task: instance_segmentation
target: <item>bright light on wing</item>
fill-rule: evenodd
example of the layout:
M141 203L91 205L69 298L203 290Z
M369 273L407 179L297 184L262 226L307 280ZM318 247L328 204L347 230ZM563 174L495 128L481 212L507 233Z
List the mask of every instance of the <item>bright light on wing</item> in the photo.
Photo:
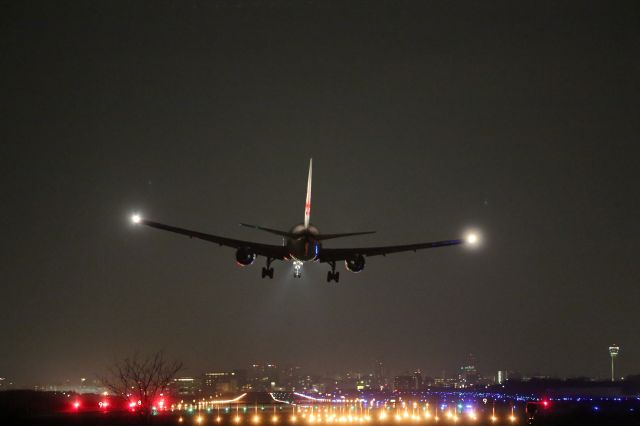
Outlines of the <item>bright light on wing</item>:
M141 221L142 220L141 215L136 213L131 216L131 219L132 223L137 224L139 224Z
M477 244L479 240L479 238L477 234L473 233L469 233L466 237L466 240L468 244Z

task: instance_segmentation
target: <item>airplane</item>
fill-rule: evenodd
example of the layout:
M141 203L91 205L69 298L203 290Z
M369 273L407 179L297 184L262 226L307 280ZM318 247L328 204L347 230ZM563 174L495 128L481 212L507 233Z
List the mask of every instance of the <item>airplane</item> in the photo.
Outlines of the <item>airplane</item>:
M376 233L372 231L324 234L310 223L312 175L312 159L310 159L308 174L307 189L303 222L295 225L288 232L261 226L242 223L239 225L280 236L284 239L282 245L273 245L233 239L167 225L143 218L139 213L133 214L130 220L135 224L141 224L154 228L208 241L219 245L236 249L236 263L242 267L252 265L258 256L266 257L266 266L262 268L262 278L268 277L272 279L275 271L271 266L275 260L293 262L295 279L301 277L303 263L312 261L328 264L331 268L327 275L327 282L339 282L340 273L336 271L336 262L344 261L346 270L357 273L365 269L365 257L420 250L466 244L475 245L478 241L478 236L472 232L466 238L390 246L346 248L324 248L323 244L325 240Z

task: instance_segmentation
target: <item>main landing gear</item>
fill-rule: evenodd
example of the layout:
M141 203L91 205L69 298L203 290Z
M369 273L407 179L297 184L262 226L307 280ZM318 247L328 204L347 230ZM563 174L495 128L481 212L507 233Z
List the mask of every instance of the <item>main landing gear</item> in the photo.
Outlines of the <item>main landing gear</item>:
M339 272L335 272L335 261L331 262L330 263L331 267L331 271L328 271L327 276L327 282L335 281L337 284L339 281Z
M262 278L268 277L273 280L274 273L274 269L270 266L273 259L269 258L267 258L267 262L266 267L262 267Z

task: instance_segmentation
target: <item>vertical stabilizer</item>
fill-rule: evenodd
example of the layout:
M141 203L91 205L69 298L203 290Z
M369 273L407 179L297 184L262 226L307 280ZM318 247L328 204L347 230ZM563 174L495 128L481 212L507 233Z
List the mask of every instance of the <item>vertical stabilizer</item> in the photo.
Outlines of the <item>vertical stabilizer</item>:
M312 171L312 159L310 159L309 170L308 175L307 190L305 208L304 223L304 227L308 229L310 222L311 200Z

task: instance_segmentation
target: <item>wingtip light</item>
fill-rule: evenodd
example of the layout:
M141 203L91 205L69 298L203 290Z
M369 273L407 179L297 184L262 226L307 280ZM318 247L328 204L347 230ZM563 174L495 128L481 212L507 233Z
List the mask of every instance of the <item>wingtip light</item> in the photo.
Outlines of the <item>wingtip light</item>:
M466 237L466 242L469 244L474 245L478 243L479 242L479 238L477 234L475 233L469 233Z

